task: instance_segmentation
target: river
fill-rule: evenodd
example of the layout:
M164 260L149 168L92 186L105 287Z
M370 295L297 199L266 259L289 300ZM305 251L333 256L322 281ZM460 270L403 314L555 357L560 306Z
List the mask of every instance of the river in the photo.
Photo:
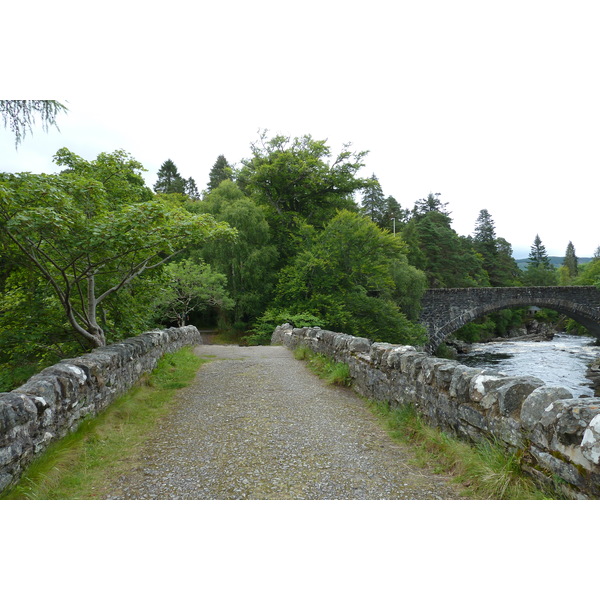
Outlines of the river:
M510 375L528 375L538 377L549 385L565 387L571 391L574 397L600 395L600 389L594 392L593 383L586 376L587 367L591 361L600 357L600 347L594 345L594 338L564 335L560 334L550 341L535 342L527 341L508 341L471 344L471 351L467 354L459 355L458 360L467 365L482 368L491 368Z

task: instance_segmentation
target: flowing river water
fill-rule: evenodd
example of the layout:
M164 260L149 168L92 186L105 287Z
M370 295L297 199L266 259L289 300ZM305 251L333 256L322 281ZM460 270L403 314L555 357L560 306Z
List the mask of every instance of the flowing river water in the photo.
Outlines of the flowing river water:
M594 338L565 335L555 335L554 340L537 342L527 341L505 341L473 344L468 354L459 355L458 360L464 364L480 368L491 368L510 375L524 376L528 375L538 377L549 385L565 387L571 391L574 397L600 395L600 389L594 390L593 382L585 376L590 362L600 357L600 347L594 345Z

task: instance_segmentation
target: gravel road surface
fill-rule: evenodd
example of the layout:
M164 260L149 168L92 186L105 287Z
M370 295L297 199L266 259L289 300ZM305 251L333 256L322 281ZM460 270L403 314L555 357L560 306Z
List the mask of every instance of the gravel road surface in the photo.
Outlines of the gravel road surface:
M203 345L195 349L197 354L211 360L201 367L193 384L181 391L179 400L171 413L161 421L143 450L138 466L111 484L106 499L459 499L458 487L450 484L448 478L410 464L411 451L392 441L360 399L350 390L328 385L307 369L305 363L295 360L290 350L277 346L250 347Z

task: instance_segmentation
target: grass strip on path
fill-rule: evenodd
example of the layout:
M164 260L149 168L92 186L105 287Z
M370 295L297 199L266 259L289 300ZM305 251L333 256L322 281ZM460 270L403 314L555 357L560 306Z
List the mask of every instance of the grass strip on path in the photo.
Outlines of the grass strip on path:
M53 444L27 468L17 485L0 496L0 499L101 499L107 483L135 466L140 450L160 418L167 414L174 405L176 392L187 386L194 378L199 367L207 361L195 355L191 348L184 348L174 353L165 355L151 374L145 375L139 383L126 394L113 402L100 414L83 421L79 428Z

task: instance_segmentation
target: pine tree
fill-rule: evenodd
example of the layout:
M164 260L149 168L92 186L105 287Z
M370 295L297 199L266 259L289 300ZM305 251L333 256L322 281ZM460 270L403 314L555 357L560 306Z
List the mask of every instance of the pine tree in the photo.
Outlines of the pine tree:
M184 189L184 193L189 196L193 200L200 200L200 195L197 186L194 179L190 177L185 182Z
M386 207L386 201L380 184L375 174L373 174L370 181L370 185L364 189L361 204L361 211L364 215L369 217L376 224L381 227L383 223Z
M491 286L496 287L507 285L501 272L499 260L499 244L496 238L495 225L490 213L487 209L482 209L480 212L476 222L473 240L473 248L481 255L483 262L483 267L487 271Z
M575 253L575 249L571 241L569 241L566 251L565 260L564 258L563 264L568 270L569 277L573 278L578 275L578 259Z
M388 196L385 201L385 209L382 221L381 227L391 230L397 230L399 225L406 222L410 213L410 211L406 209L402 209L400 205L393 196Z
M545 286L557 284L557 276L555 267L551 263L545 248L542 243L538 234L536 236L529 255L527 267L522 281L527 285L534 286Z
M232 168L229 164L224 155L219 155L212 168L209 174L209 181L207 185L207 188L209 192L217 188L223 180L232 179Z
M417 200L412 211L414 216L422 216L430 212L438 212L449 217L450 213L446 209L447 203L442 202L439 198L440 193L429 193L427 198Z
M531 247L530 253L528 259L529 261L528 266L535 267L541 267L549 269L552 267L550 260L548 256L545 248L538 234L535 236L534 243Z
M161 166L157 174L158 179L153 189L157 193L162 193L166 194L171 193L185 193L185 188L186 182L180 175L176 166L171 159L167 159Z

